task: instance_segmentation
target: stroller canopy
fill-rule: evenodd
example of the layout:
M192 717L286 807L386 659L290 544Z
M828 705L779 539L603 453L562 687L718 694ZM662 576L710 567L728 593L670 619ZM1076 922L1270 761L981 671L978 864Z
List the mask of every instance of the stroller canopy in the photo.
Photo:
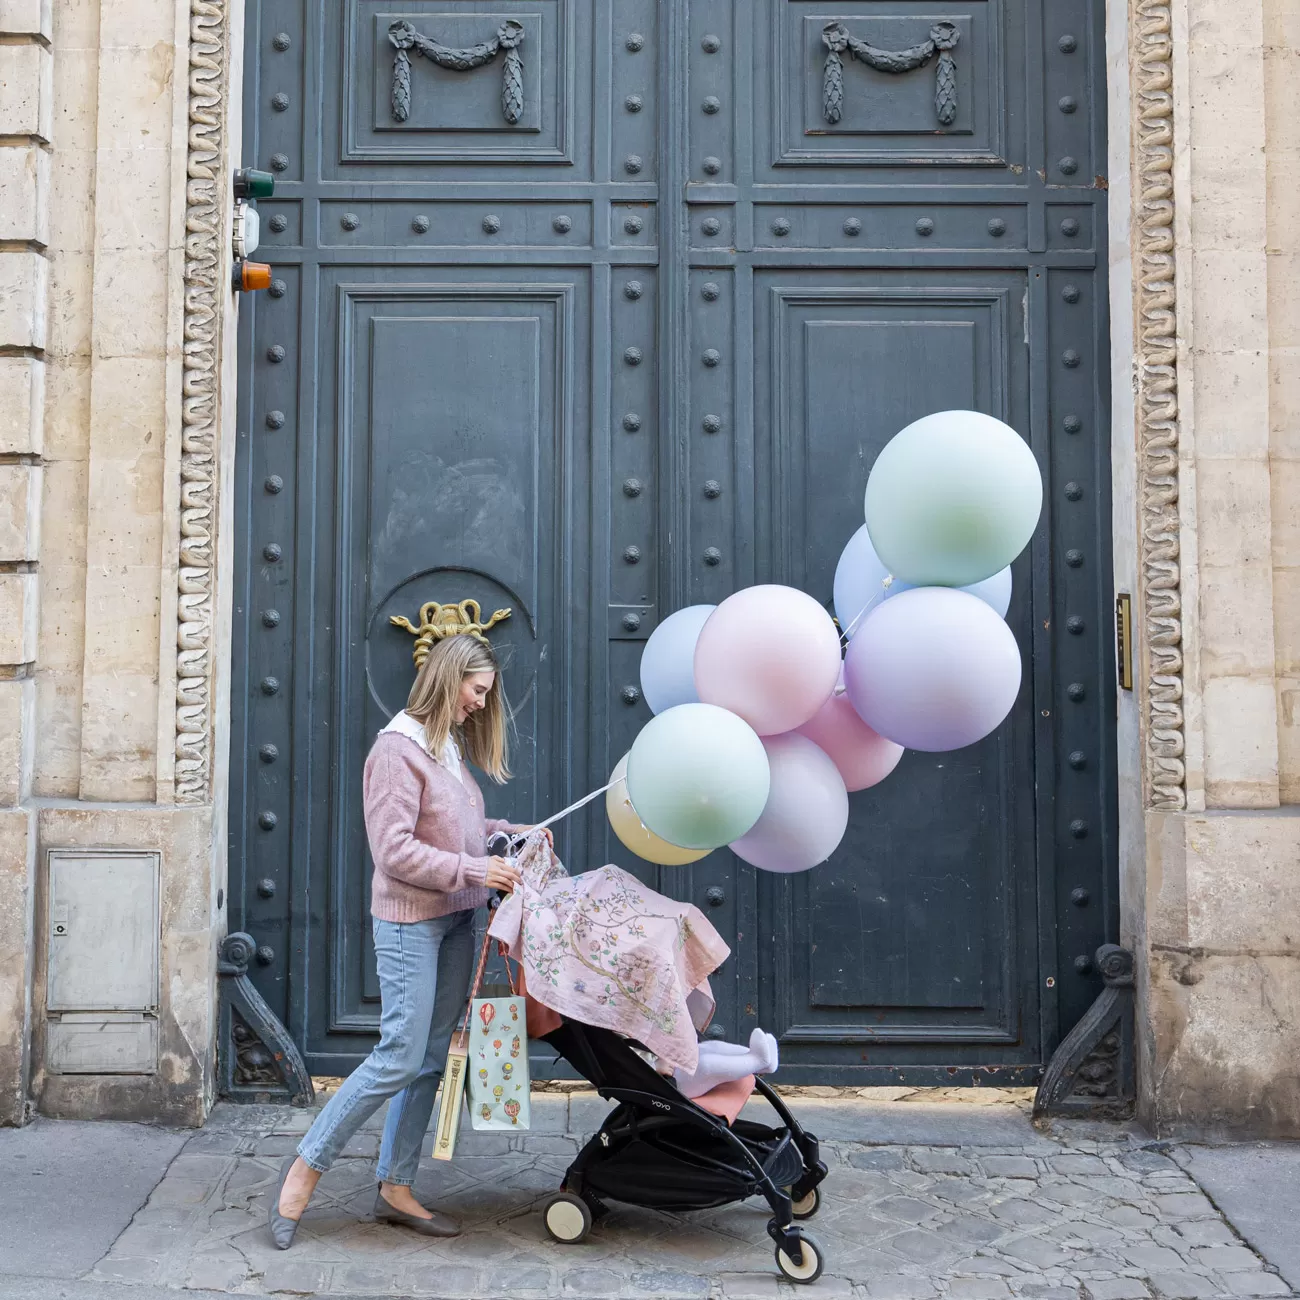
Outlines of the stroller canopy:
M646 887L628 872L610 865L573 877L554 856L544 835L531 836L517 858L523 882L499 908L489 930L523 967L529 996L567 1018L607 1028L639 1042L669 1065L693 1072L698 1064L698 1032L706 1028L714 1008L707 978L731 953L708 919L695 906L674 901Z

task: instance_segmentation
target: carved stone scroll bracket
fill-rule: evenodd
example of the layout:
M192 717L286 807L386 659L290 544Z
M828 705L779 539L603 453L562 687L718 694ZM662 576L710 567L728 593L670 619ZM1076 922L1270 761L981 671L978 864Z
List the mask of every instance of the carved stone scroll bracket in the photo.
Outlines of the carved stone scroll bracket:
M899 51L882 50L852 36L840 21L834 20L824 26L821 40L828 50L823 71L823 116L828 123L835 124L842 120L844 91L843 78L843 55L846 51L854 58L881 72L901 74L924 66L937 56L935 106L937 119L942 126L951 126L956 119L958 105L956 67L951 52L961 37L954 23L943 21L934 23L927 42Z
M499 54L504 53L501 105L504 120L513 126L521 120L524 106L522 61L518 50L525 36L523 26L512 18L503 23L494 37L471 47L458 49L445 46L419 33L405 20L394 21L388 28L389 41L395 48L392 95L392 115L397 122L408 120L411 103L411 54L415 53L446 69L463 72L478 68L494 61Z
M218 1084L220 1095L231 1101L249 1103L286 1102L303 1108L314 1102L314 1088L303 1059L291 1037L253 985L248 975L248 966L256 951L256 943L247 933L228 934L220 946L218 964L220 1004L218 1038Z
M1110 944L1098 948L1095 960L1106 987L1052 1056L1035 1097L1033 1112L1035 1119L1049 1116L1107 1118L1125 1118L1132 1114L1135 1096L1134 1010L1134 956L1129 950Z

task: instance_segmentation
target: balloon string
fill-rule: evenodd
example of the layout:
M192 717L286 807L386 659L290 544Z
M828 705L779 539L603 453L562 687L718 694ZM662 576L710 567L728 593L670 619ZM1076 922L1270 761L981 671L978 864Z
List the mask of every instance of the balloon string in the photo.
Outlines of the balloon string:
M584 807L601 795L607 793L617 782L611 780L605 785L589 793L546 820L533 827L533 832L546 829ZM882 590L873 597L859 612L846 629L840 632L841 641L846 642L862 620L887 593L888 589L894 578L890 575L882 581Z
M893 575L889 575L881 582L881 589L858 613L846 628L841 631L840 636L842 641L847 643L852 634L866 615L888 594L888 590L894 580Z
M531 828L531 831L539 831L547 828L579 810L603 794L607 793L617 782L611 781L598 789L591 792L546 820Z

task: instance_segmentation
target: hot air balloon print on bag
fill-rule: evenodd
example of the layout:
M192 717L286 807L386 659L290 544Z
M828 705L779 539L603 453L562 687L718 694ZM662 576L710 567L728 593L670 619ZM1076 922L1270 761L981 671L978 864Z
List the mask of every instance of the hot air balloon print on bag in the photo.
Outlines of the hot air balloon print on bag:
M519 994L502 999L474 998L470 1015L469 1049L472 1054L473 1069L466 1072L470 1121L474 1129L480 1131L527 1130L530 1125L528 1040L525 1030L525 1004Z

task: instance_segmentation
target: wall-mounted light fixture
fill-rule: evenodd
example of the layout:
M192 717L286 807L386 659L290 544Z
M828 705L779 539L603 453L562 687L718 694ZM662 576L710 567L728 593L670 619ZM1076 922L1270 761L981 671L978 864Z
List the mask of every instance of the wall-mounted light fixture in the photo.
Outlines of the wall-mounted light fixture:
M235 205L232 233L234 264L232 271L232 287L235 292L246 292L269 287L272 281L272 269L269 264L250 262L249 258L258 249L260 238L260 220L258 211L251 201L273 197L275 182L272 173L251 169L237 169L233 178Z
M246 202L236 202L234 214L233 231L233 248L235 257L240 259L249 257L257 250L260 240L260 220L258 210Z

